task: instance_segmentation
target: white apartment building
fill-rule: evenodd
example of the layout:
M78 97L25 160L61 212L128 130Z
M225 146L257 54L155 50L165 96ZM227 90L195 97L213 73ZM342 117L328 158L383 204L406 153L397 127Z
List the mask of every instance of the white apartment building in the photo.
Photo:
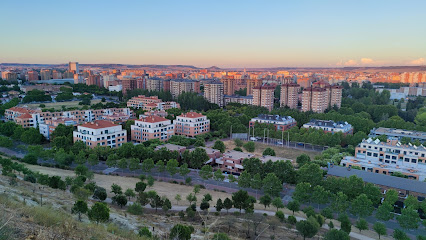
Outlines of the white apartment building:
M96 120L96 121L83 124L84 125L77 126L77 131L73 131L73 142L80 141L84 142L88 147L93 148L97 146L103 146L107 147L116 148L127 142L127 134L126 130L123 130L121 125L118 125L106 120Z
M194 112L189 112L176 117L175 123L176 129L176 134L179 135L183 135L189 137L194 137L198 135L206 133L210 131L210 120L205 116L201 114Z
M136 120L134 125L131 125L131 140L136 143L141 143L153 139L158 139L162 141L166 141L170 139L175 133L175 128L171 121L165 118L153 115L149 116L144 116L143 118Z

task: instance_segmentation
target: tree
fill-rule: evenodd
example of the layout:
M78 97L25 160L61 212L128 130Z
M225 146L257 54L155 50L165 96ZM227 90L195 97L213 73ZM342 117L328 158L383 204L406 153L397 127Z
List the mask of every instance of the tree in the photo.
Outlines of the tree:
M388 221L394 217L394 212L393 214L394 207L389 203L385 201L384 201L382 205L379 206L377 210L375 215L377 219L384 221Z
M323 178L323 172L320 168L320 166L314 163L310 163L303 165L297 172L298 178L298 182L305 182L309 183L313 186L315 186L320 184Z
M142 227L138 232L139 236L141 237L145 237L149 239L153 238L152 237L152 234L147 227Z
M164 202L162 198L156 193L153 191L151 192L155 193L151 195L153 196L150 196L150 206L153 208L155 208L156 213L158 208L162 208L164 204Z
M360 233L363 230L368 230L368 224L366 220L362 218L360 219L356 222L355 227L359 229Z
M155 166L154 162L152 158L147 158L149 159L146 159L142 162L141 167L142 170L147 173L151 172L151 171Z
M192 226L188 226L179 224L175 224L177 225L174 225L170 232L170 239L183 240L189 240L191 239L191 235L194 231L194 229Z
M200 191L200 185L195 185L193 189L193 191L195 195L199 193Z
M200 209L203 211L207 210L211 207L210 206L209 202L208 202L204 200L200 203Z
M127 188L124 194L126 197L127 195L129 202L131 198L131 197L135 197L136 195L134 191L132 189L128 188L128 190Z
M215 142L213 148L213 149L217 149L218 150L222 153L224 153L226 149L226 148L225 144L223 142L219 140L218 140L216 141Z
M334 229L332 229L326 233L324 237L324 240L350 240L348 233L344 232L345 231Z
M162 200L163 204L162 207L163 211L167 212L169 210L172 208L171 202L167 197L163 197Z
M226 197L223 203L224 208L228 211L227 212L233 207L233 203L231 199L227 198Z
M77 200L73 206L72 209L72 213L74 214L78 214L78 218L80 222L81 220L81 216L82 214L86 214L88 210L88 207L86 202L82 200Z
M137 182L135 186L135 191L139 193L145 191L145 190L147 186L147 184L141 181L139 182Z
M404 229L417 229L418 227L418 223L420 220L419 216L417 212L414 208L410 206L401 210L401 215L397 216L396 218L400 226Z
M88 175L89 171L87 167L83 165L77 165L79 166L75 167L74 171L77 177L78 176L84 176L86 177Z
M159 160L156 164L157 169L159 173L160 173L164 172L166 168L165 167L164 162L163 160Z
M276 156L276 155L275 151L271 148L269 148L269 147L265 149L262 154L264 156Z
M122 190L121 186L118 185L114 183L114 184L111 185L111 193L112 191L115 195L119 195L122 194Z
M376 186L370 183L366 183L364 187L364 189L363 194L364 192L371 201L372 201L373 205L379 204L380 200L381 200L382 194L379 188Z
M302 182L297 184L295 190L293 194L293 197L294 199L299 201L300 202L310 202L311 200L312 189L311 188L311 184L306 182Z
M277 197L273 199L271 203L272 205L273 206L277 208L277 212L279 208L283 208L285 207L283 203L281 198L279 197Z
M318 185L314 187L312 193L312 200L313 202L318 204L318 210L320 204L325 204L329 202L329 197L331 194L330 192L325 190L323 186Z
M304 154L302 154L298 156L296 160L297 164L298 164L299 168L306 164L310 162L311 160L309 156L310 155Z
M299 211L300 207L300 203L296 200L292 200L294 201L290 201L287 205L287 208L293 212L293 216L295 211L296 212Z
M29 128L23 132L20 140L25 143L30 144L41 144L43 140L43 135L41 135L38 129L34 128Z
M88 162L91 167L92 167L98 164L99 162L99 161L98 157L94 154L89 154L88 158Z
M348 216L345 214L341 215L340 215L338 220L341 222L341 230L349 234L350 234L351 230L351 223Z
M333 200L331 206L331 207L334 211L340 213L338 214L345 212L349 205L347 201L348 197L342 192L339 192L333 196Z
M151 187L153 186L155 181L153 177L150 175L147 177L147 184L150 188Z
M189 205L192 205L192 203L197 201L196 195L191 193L188 195L187 195L186 199L189 203Z
M140 168L140 160L136 158L130 158L128 161L128 166L131 171L135 171Z
M122 173L123 172L125 171L123 170L128 168L128 161L127 163L126 159L122 158L124 159L121 159L119 160L117 165L118 167L118 168L122 169Z
M368 199L367 195L363 194L361 194L353 200L351 206L350 211L353 215L361 217L361 218L366 217L371 215L374 209L371 200Z
M234 142L237 147L242 147L244 143L243 142L242 140L238 139L234 139Z
M179 202L179 201L183 200L181 199L181 195L180 194L176 194L175 199L177 203L178 206Z
M259 200L261 204L265 206L265 210L267 206L268 207L269 207L272 201L272 200L270 196L266 194L267 195L263 195L262 198L261 196Z
M299 233L303 236L303 239L307 238L305 237L311 238L315 236L315 235L318 231L319 230L318 225L315 224L310 221L304 220L303 220L296 223L296 228Z
M262 182L263 184L262 188L263 188L264 193L268 194L271 196L279 196L279 194L282 190L282 183L274 173L268 173Z
M207 180L213 177L213 169L211 165L206 165L204 166L203 166L199 172L200 177L204 180Z
M245 143L243 146L248 152L254 152L255 150L255 143L250 141L250 142Z
M238 180L238 186L242 188L246 188L250 187L251 183L251 180L252 178L249 172L245 171L243 171L239 177Z
M240 213L242 209L246 209L250 203L249 200L250 196L248 195L247 191L241 190L238 191L233 193L232 196L233 205L237 208L239 208L240 211Z
M387 190L385 195L385 199L384 201L392 205L394 205L396 201L397 201L399 197L398 198L398 193L393 189L389 189L391 190Z
M221 208L224 208L224 205L221 199L219 198L216 203L216 206L215 207L217 212L219 212L223 209Z
M412 207L414 209L418 209L420 206L419 202L416 197L412 196L414 195L409 195L404 201L405 208L406 207Z
M231 238L229 238L227 234L223 233L215 233L212 238L212 240L231 240Z
M185 159L191 168L200 169L209 159L209 157L206 152L205 149L201 148L196 148L191 154L190 152L189 162Z
M410 240L410 239L405 232L399 229L395 229L393 233L393 236L395 240Z
M386 227L383 223L377 222L373 225L373 226L374 231L379 235L379 239L380 239L382 235L386 235Z
M186 163L184 163L180 166L179 170L179 174L183 177L184 177L188 174L190 173L190 169L188 168L188 164Z
M97 200L104 201L107 197L107 193L105 188L100 187L96 187L94 192L93 197L95 199L99 199Z
M112 198L113 203L115 203L121 207L119 208L121 208L126 205L127 205L127 199L125 195L121 194L114 196Z
M179 163L178 162L176 159L170 159L167 163L167 164L166 168L168 172L169 172L171 176L174 176L178 171L177 166L178 168Z
M213 177L213 179L217 181L223 181L225 177L222 173L223 172L219 169L218 169L214 172Z
M31 153L27 154L26 154L22 160L23 162L34 165L37 164L37 156Z
M105 203L97 202L91 207L91 208L88 212L88 216L91 221L95 221L98 225L99 222L105 222L109 220L109 211L110 211L108 207Z

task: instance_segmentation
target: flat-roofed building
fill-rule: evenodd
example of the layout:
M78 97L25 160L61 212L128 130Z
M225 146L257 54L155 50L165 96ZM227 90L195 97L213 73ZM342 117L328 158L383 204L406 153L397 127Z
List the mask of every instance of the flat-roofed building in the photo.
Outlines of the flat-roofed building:
M166 141L170 139L175 133L175 128L174 124L172 124L170 120L162 117L152 115L150 116L143 116L139 119L135 121L134 125L131 125L131 140L136 143L139 143L154 139L158 139L161 141Z
M174 79L170 81L170 92L175 99L177 97L184 92L194 92L199 93L200 91L200 83L199 81L183 79Z
M389 137L386 142L382 142L378 139L374 140L372 138L364 139L355 149L355 156L348 156L342 159L340 164L345 167L358 166L363 170L381 174L391 175L397 172L401 173L411 179L422 181L424 181L426 177L426 149L423 145L417 146L409 144L408 145L404 145L399 142L397 138Z
M280 102L280 106L283 107L287 106L292 109L297 109L298 105L298 94L300 87L300 85L292 83L287 83L289 84L285 84L281 85L281 91Z
M230 103L236 103L249 105L253 105L253 96L246 96L230 95L225 95L224 97L224 101L225 105L226 105Z
M127 107L131 107L139 109L139 108L143 108L144 105L152 103L159 103L163 101L157 97L159 96L151 96L139 95L134 97L133 97L127 101Z
M311 128L323 130L326 133L336 133L340 132L345 135L352 135L353 133L353 129L352 125L346 122L335 122L331 120L323 120L311 119L311 121L307 123L302 126L304 128Z
M380 128L373 128L370 132L369 136L373 138L378 136L385 135L389 137L395 137L399 139L397 140L401 140L404 138L408 139L413 142L418 140L423 144L426 140L426 132L416 131L405 130L401 129L389 128L378 127Z
M178 145L174 144L166 143L162 145L158 145L155 149L155 151L157 151L163 148L165 148L170 151L176 151L180 153L178 154L182 154L187 148L183 146Z
M211 81L204 84L204 96L208 102L216 104L220 107L223 107L224 105L224 91L223 84L224 83Z
M257 121L257 123L272 124L274 125L276 130L280 131L284 131L292 127L296 126L297 122L295 119L290 116L269 115L265 114L262 114L255 118L252 118L250 122L249 123L249 127L253 127Z
M274 104L274 94L275 86L267 84L263 84L265 85L253 87L253 105L264 107L268 109L270 111L272 111Z
M239 151L232 150L230 151L225 152L221 158L215 160L215 163L219 166L222 171L230 174L239 175L244 171L243 162L246 159L252 158L256 156L254 154L241 152Z
M87 147L94 148L97 146L102 146L107 147L116 148L127 142L127 134L126 130L123 130L121 125L115 124L109 121L103 120L97 120L95 121L86 123L82 125L77 126L77 131L73 131L73 142L81 141L85 143Z
M210 130L210 120L205 116L201 114L194 112L189 112L183 114L179 116L178 115L175 121L174 121L176 129L176 134L179 135L183 135L189 137L194 137L201 134L208 133Z

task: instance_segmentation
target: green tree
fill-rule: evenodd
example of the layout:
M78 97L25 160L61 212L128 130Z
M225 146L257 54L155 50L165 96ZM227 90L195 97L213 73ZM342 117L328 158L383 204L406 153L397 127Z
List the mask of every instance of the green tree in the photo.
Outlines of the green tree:
M221 199L219 198L216 203L216 206L215 207L217 212L220 212L224 207L224 205Z
M122 169L122 173L123 172L125 171L123 170L128 168L128 163L125 158L123 158L119 160L117 165L118 167L118 168Z
M154 162L152 158L147 158L149 159L146 159L142 162L141 167L142 170L147 173L151 172L151 171L155 166Z
M355 227L359 229L360 233L363 230L368 230L368 224L366 220L362 218L360 219L356 222Z
M233 203L231 199L227 198L226 197L223 203L224 208L228 211L227 212L233 207Z
M189 240L191 239L191 235L194 231L194 229L192 226L188 226L179 224L175 224L177 225L174 225L170 232L170 239L183 240Z
M77 200L73 206L72 209L72 213L74 214L78 214L78 218L80 222L81 220L81 216L82 214L86 214L88 210L88 207L86 202L82 200Z
M231 240L226 233L215 233L212 238L212 240Z
M374 209L372 203L365 194L362 194L353 200L351 205L350 212L354 215L363 218L371 215Z
M242 147L244 143L243 142L242 140L238 139L234 139L234 142L237 147Z
M394 205L396 201L397 201L399 197L398 198L398 193L393 189L389 189L391 190L387 190L385 195L385 199L384 201L392 205Z
M418 223L420 220L419 216L417 212L414 208L410 206L411 207L403 208L401 211L401 215L397 216L396 218L400 226L404 229L417 229L418 227Z
M232 200L234 207L238 208L240 211L240 213L242 209L246 209L250 203L249 201L250 197L247 192L248 191L240 190L238 191L233 193L232 196Z
M348 207L348 198L343 192L339 192L332 197L333 199L331 206L331 207L334 211L340 213L338 214L345 212Z
M189 162L187 162L191 168L200 169L209 159L209 157L206 152L205 149L201 148L196 148L190 155L190 157Z
M271 148L269 148L269 147L265 149L262 154L264 156L276 156L276 155L275 151Z
M279 208L283 208L285 207L283 203L281 198L280 197L276 197L272 200L271 204L278 209L277 210L277 212Z
M215 142L213 148L213 149L217 149L218 150L222 153L224 153L226 149L226 148L225 144L223 142L219 140L218 140L216 141Z
M293 194L293 199L303 203L308 202L312 201L311 200L312 195L311 195L313 192L311 186L311 184L306 182L302 182L297 184L295 190Z
M311 160L309 156L310 155L304 154L299 155L296 159L296 161L299 167L301 167L306 164L310 162L311 162Z
M250 187L251 183L251 180L252 178L249 172L245 171L243 171L239 177L238 180L238 186L242 188L246 188Z
M418 209L420 206L420 204L416 197L415 197L411 195L409 195L404 201L404 205L407 207L412 207L414 209Z
M323 186L318 185L314 187L312 193L312 202L317 203L318 205L318 210L320 204L326 204L329 202L329 198L331 194L330 192L325 190Z
M124 194L126 197L127 195L129 202L131 198L136 196L135 192L131 189L129 187L124 193Z
M184 177L188 174L190 173L190 169L188 168L188 164L186 163L184 163L180 166L179 170L179 174L183 177Z
M207 165L203 166L199 172L200 177L204 180L207 180L212 178L213 176L213 169L211 165Z
M262 182L263 184L262 188L263 188L264 193L268 194L271 196L279 196L279 194L282 190L282 183L274 173L268 173Z
M270 196L266 194L267 195L262 195L264 196L260 197L259 202L263 205L265 206L265 210L267 206L268 208L272 202L272 200Z
M245 149L249 152L254 152L255 150L255 143L250 141L251 142L248 142L243 145L244 149Z
M296 228L299 233L303 236L303 239L310 238L314 237L318 231L319 229L318 224L316 224L310 221L304 220L303 220L296 223Z
M326 233L324 237L324 240L350 240L348 233L344 232L345 231L334 229L332 229Z
M314 163L310 163L303 165L297 172L298 178L298 182L305 182L309 183L313 186L315 186L320 184L323 178L323 172L320 168L320 166Z
M167 163L167 164L166 168L168 172L169 172L171 176L174 176L178 171L177 166L178 168L179 163L178 162L176 159L170 159Z
M399 229L395 229L393 233L393 236L395 240L410 240L410 239L405 232Z
M44 136L40 134L38 129L34 128L28 128L27 130L22 133L21 138L20 140L25 143L30 144L41 144L43 140Z
M127 201L128 203L126 196L122 194L118 194L120 195L116 195L112 197L112 202L117 204L121 208L126 205L127 205Z
M373 225L373 227L374 231L378 234L379 238L380 239L382 235L386 235L386 227L383 223L377 222Z
M108 207L105 203L97 202L91 207L91 208L88 212L88 216L90 220L96 222L97 224L100 222L105 222L109 220L109 213L110 209Z
M93 194L93 198L96 199L101 200L99 201L104 201L107 197L107 193L105 188L100 187L96 187L94 192Z
M293 212L293 216L294 214L294 212L298 212L300 208L300 204L299 201L296 200L292 200L294 201L290 201L287 205L287 208Z
M122 194L122 187L114 183L111 185L111 192L115 194L115 195L119 195Z
M213 179L217 181L223 181L225 177L222 173L223 172L219 169L218 169L214 172L213 177Z
M375 215L377 219L384 221L388 221L394 217L394 212L393 214L394 207L389 203L385 201L384 200L383 204L378 207Z
M145 237L149 239L153 238L152 237L152 234L147 227L142 227L139 231L138 233L140 237Z
M167 197L163 197L162 200L163 204L162 207L163 211L167 212L169 210L172 208L171 202Z
M341 230L342 230L347 233L350 234L351 230L351 223L348 216L345 214L341 215L340 215L338 220L340 221L341 225Z
M195 202L197 201L196 195L191 193L187 195L186 199L189 203L189 205L191 205Z

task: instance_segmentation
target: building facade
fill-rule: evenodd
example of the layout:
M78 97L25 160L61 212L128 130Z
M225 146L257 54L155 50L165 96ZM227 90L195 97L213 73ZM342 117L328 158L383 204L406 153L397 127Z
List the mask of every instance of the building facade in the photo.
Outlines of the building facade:
M210 82L204 84L204 97L211 103L217 104L219 107L223 107L224 105L224 84L219 82Z
M274 104L274 93L275 87L271 85L267 84L263 84L265 85L254 87L253 88L253 105L260 106L267 108L270 111L272 111Z
M161 141L165 141L169 140L171 136L175 135L175 128L171 121L165 118L153 115L149 116L143 116L141 119L135 120L135 124L131 126L131 141L137 143L141 143L150 140L157 139Z
M175 99L177 97L184 92L194 92L199 93L200 91L200 85L199 81L182 79L176 79L170 81L170 92Z
M106 120L97 120L95 121L86 123L82 125L77 126L77 131L73 131L73 142L81 141L85 143L87 147L94 148L97 146L101 146L115 148L122 146L122 144L127 142L127 134L126 130L123 130L121 125L118 125Z
M403 129L387 128L380 127L378 128L373 128L370 132L369 137L375 138L376 137L383 135L385 135L389 137L394 137L399 139L397 140L401 140L404 138L408 139L413 142L418 140L423 144L426 140L426 133L424 132L417 131L401 130Z
M210 130L210 120L205 116L201 114L194 112L188 112L178 116L174 122L176 129L176 134L179 135L183 135L189 137L194 137L201 134L208 133Z
M297 109L298 105L298 94L300 87L300 85L292 83L281 84L281 91L280 102L280 106L283 107L287 106L292 109Z
M352 125L346 122L337 122L337 123L331 120L322 120L312 119L311 121L303 125L302 127L305 128L309 129L310 128L322 130L326 133L332 133L332 134L340 132L345 135L352 135L353 133L353 129Z
M297 121L293 118L291 116L287 116L271 115L262 114L255 118L252 118L249 124L250 127L254 127L255 123L259 123L272 124L274 125L276 130L280 131L284 131L297 125Z

